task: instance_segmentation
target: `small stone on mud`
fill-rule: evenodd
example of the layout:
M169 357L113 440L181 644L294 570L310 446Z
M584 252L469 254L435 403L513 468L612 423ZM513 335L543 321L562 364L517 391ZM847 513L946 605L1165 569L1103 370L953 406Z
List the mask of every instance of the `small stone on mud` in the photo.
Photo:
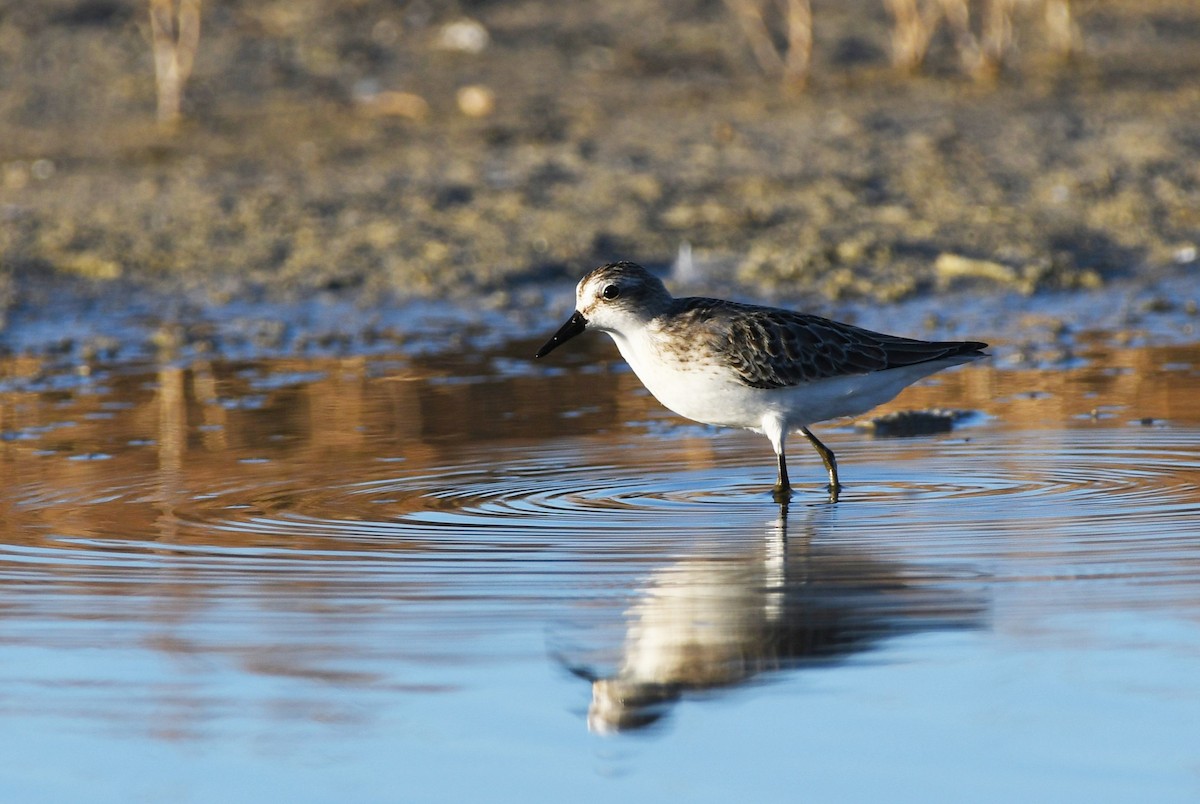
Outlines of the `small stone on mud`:
M490 38L488 30L478 21L468 18L463 18L447 24L440 29L436 43L439 48L446 50L474 54L482 53L489 46Z
M482 85L469 85L457 89L456 100L459 110L467 117L480 118L489 116L495 110L495 95L491 89Z
M398 117L416 120L422 120L429 114L429 104L423 97L412 93L395 91L384 91L376 93L364 95L358 98L359 107L365 114L375 117Z
M939 285L945 287L963 278L982 279L1008 285L1015 285L1019 277L1017 272L1012 268L990 260L974 259L951 253L941 253L934 264Z
M910 437L948 432L952 430L955 423L970 415L972 411L947 409L928 409L896 411L854 423L855 429L861 432L870 432L876 437Z

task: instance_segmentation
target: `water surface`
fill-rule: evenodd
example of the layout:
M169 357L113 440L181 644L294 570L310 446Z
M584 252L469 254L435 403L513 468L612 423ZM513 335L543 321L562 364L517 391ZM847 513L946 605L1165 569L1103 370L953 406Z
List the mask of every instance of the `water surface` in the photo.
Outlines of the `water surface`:
M210 800L389 801L664 799L847 800L922 798L1191 801L1200 788L1200 347L1095 348L1066 367L1012 371L999 362L950 371L908 391L885 410L938 406L973 411L949 434L877 439L842 422L818 431L838 455L846 488L837 506L825 502L820 462L797 441L790 461L797 494L786 511L770 501L774 462L764 438L692 425L663 412L600 344L545 367L528 362L529 343L492 352L452 355L88 364L14 357L0 368L0 714L9 736L0 769L5 799L47 801Z

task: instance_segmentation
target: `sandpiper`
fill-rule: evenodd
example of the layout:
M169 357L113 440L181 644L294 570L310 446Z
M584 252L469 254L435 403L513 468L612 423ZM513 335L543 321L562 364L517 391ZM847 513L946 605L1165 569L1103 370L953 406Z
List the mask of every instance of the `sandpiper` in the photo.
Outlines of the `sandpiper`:
M706 424L747 429L767 436L778 459L778 475L772 496L784 503L792 494L785 459L785 441L788 433L799 432L814 446L828 472L830 501L836 501L840 490L835 454L807 428L812 424L839 417L859 415L891 399L913 382L940 370L984 357L985 343L970 341L931 342L883 334L809 314L701 297L674 298L660 280L636 263L625 261L603 265L589 272L577 285L575 312L536 354L539 359L588 328L608 333L645 387L665 406L681 416Z

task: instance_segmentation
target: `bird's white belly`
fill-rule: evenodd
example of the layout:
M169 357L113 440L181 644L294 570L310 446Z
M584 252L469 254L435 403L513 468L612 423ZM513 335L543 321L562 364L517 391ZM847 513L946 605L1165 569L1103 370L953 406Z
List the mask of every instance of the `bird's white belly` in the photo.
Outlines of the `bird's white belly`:
M829 419L861 414L893 398L909 382L899 377L895 383L880 382L882 378L870 375L858 375L821 380L793 387L773 389L759 389L705 374L678 372L665 377L637 375L651 392L665 407L684 417L709 424L760 430L765 416L781 421L784 429L791 430ZM869 376L874 382L864 382Z
M739 382L730 371L713 362L679 363L663 359L645 346L614 336L620 351L644 385L665 407L684 417L707 424L744 428L762 432L764 419L770 419L785 432L833 418L860 415L892 399L905 387L921 377L966 360L955 358L882 371L828 378L790 387L769 389L755 388Z
M667 408L684 417L707 424L754 429L760 427L763 415L772 408L760 391L728 380L714 373L704 372L675 372L664 376L653 372L646 374L634 370L650 392Z

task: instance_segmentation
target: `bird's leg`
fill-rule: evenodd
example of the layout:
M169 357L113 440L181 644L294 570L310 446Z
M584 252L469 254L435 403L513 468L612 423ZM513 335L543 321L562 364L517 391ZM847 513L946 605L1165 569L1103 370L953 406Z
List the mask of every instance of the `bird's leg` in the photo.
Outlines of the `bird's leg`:
M837 502L841 486L838 478L836 458L834 453L825 445L810 431L806 427L802 427L798 430L809 440L820 456L828 473L829 479L829 486L830 502Z
M790 498L791 494L791 486L788 476L784 451L780 449L777 454L778 464L778 474L777 481L772 491L772 495L775 502L782 504L786 504Z

